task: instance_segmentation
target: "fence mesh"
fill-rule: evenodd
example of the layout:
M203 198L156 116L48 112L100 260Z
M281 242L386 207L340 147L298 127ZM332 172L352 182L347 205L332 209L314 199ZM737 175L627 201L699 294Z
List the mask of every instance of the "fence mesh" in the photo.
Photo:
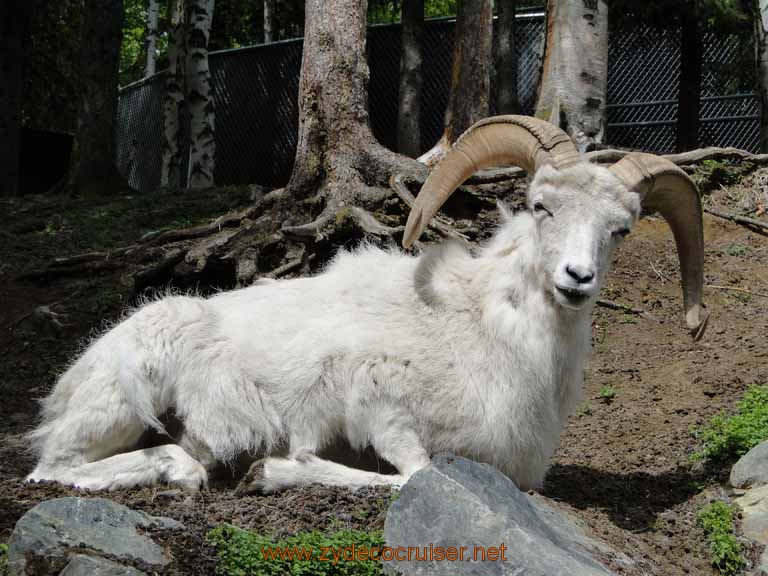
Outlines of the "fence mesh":
M289 181L298 137L298 89L303 44L301 39L210 54L215 112L216 161L215 178L218 185L258 184L278 187ZM627 29L611 30L610 36L606 143L615 146L662 152L674 152L676 143L677 100L680 78L680 32L676 29L659 30L640 25ZM749 34L710 34L704 36L700 145L733 146L757 152L759 145L759 101L753 93L756 74L753 40ZM164 76L160 74L122 89L118 113L117 158L119 168L137 190L150 191L159 186L162 163ZM385 146L395 149L401 45L399 25L379 25L369 28L367 52L370 67L369 108L372 131ZM448 99L455 21L435 20L425 23L421 117L421 150L428 150L441 136ZM530 114L534 110L544 32L543 14L520 14L517 27L518 85L522 113Z

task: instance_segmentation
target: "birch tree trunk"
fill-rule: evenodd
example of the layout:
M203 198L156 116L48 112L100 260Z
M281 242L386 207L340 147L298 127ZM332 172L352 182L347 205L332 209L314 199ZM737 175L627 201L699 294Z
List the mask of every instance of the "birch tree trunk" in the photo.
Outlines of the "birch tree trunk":
M535 117L546 120L564 129L574 140L581 149L585 150L590 144L602 142L605 134L605 112L607 85L608 25L608 8L605 0L548 0L545 48Z
M187 93L186 97L190 118L190 163L188 188L209 188L214 185L215 148L214 131L215 117L211 86L211 78L208 57L208 44L212 19L216 0L187 0L186 80Z
M118 98L119 60L122 35L123 0L91 0L83 4L84 8L81 17L81 36L80 59L81 87L78 105L78 128L72 173L72 183L76 194L90 196L120 193L128 189L128 185L118 172L115 160L115 124Z
M758 92L760 96L761 106L760 143L761 152L768 153L768 0L755 0L755 19L754 17L757 56L758 66Z
M496 80L497 96L496 109L498 114L519 114L518 77L518 65L516 47L516 0L496 0L498 19L498 37L496 57Z
M459 0L453 58L450 98L445 115L443 136L433 148L418 159L427 166L434 166L450 148L457 138L474 123L489 115L490 75L492 48L492 13L491 0Z
M274 26L274 22L275 0L264 0L264 20L263 24L264 36L264 43L270 43L274 41L273 30Z
M6 0L0 4L0 196L12 196L20 193L19 184L20 136L21 113L25 56L25 47L29 26L29 5L23 0Z
M701 28L699 21L698 8L699 0L687 0L686 9L682 11L681 44L681 71L678 104L677 135L677 151L682 152L698 148L698 140L700 121L700 105L703 56L703 42Z
M421 151L420 134L420 108L422 89L422 46L424 15L424 0L403 0L402 7L402 50L400 72L399 107L398 116L398 152L411 157L417 157Z
M168 53L169 63L166 80L166 91L164 105L164 130L163 153L161 176L161 186L166 187L177 188L182 185L182 157L183 151L180 146L180 131L184 113L184 96L186 92L185 73L186 52L185 47L185 17L184 0L168 0Z
M158 0L149 0L147 12L146 45L146 56L145 77L156 74L157 46L159 5Z

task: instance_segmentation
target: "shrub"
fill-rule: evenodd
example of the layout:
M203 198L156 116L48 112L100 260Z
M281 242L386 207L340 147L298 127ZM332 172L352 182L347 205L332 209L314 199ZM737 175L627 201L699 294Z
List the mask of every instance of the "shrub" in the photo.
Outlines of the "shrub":
M368 532L348 530L342 530L329 535L316 531L301 533L277 540L227 524L222 524L207 534L207 541L216 548L218 561L217 573L227 576L370 576L380 576L383 572L381 561L356 559L349 560L339 557L334 561L333 554L326 555L327 559L321 559L323 548L332 548L337 551L355 547L356 551L363 547L370 549L383 547L383 535L381 531ZM311 554L308 559L304 554Z
M694 459L727 460L741 456L768 437L768 386L754 386L750 387L746 392L743 398L737 405L737 413L731 416L719 415L712 418L709 423L696 432L696 436L702 441L702 448L694 454Z
M712 564L722 575L729 576L736 575L745 564L741 551L741 546L733 534L733 509L723 501L715 501L704 507L697 517L698 522L705 532L709 546Z

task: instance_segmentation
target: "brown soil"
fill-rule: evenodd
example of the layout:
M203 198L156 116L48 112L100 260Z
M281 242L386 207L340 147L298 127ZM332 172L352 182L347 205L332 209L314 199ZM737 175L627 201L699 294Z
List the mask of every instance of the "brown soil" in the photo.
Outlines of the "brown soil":
M634 566L612 565L617 573L631 575L713 575L703 537L694 517L709 499L726 496L727 466L706 468L689 463L697 444L691 430L719 412L731 410L749 384L768 384L766 330L768 323L765 297L718 289L707 289L706 300L712 319L703 341L694 344L683 328L675 249L669 230L661 220L651 217L642 221L621 250L601 297L649 311L658 322L598 307L594 315L594 355L586 378L585 403L570 421L542 494L589 525L597 535L634 560ZM56 375L87 337L118 316L130 299L131 287L116 270L88 277L63 278L44 285L16 281L18 273L43 266L51 257L128 244L161 225L190 224L251 201L245 191L230 191L209 196L176 195L116 200L96 206L42 198L0 202L0 391L0 542L6 541L20 515L42 500L74 492L52 484L28 485L20 481L34 464L22 435L36 423L37 402L55 382ZM381 528L390 497L387 490L351 491L317 487L287 491L268 497L234 497L231 478L198 495L152 489L117 491L107 496L137 509L182 520L188 529L163 538L175 558L168 574L212 574L214 553L203 542L205 531L223 521L269 533L291 533L303 529ZM705 216L706 284L735 287L768 294L768 244L765 237L736 224ZM722 210L733 211L743 195L751 192L751 176L742 185L714 192L706 201ZM54 304L53 311L64 315L60 329L32 314L36 306ZM483 201L478 229L486 231L493 216ZM603 399L600 392L609 385L617 392L612 400ZM493 185L483 192L504 192Z

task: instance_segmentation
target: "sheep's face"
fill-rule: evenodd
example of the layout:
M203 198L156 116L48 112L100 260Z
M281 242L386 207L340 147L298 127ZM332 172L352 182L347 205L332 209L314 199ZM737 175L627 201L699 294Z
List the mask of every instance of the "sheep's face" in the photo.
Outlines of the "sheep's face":
M548 166L543 167L536 173L528 193L529 208L536 223L542 264L555 301L565 308L580 309L598 294L611 260L613 252L634 225L640 215L640 202L637 194L629 192L619 179L605 168L585 163L560 171Z

